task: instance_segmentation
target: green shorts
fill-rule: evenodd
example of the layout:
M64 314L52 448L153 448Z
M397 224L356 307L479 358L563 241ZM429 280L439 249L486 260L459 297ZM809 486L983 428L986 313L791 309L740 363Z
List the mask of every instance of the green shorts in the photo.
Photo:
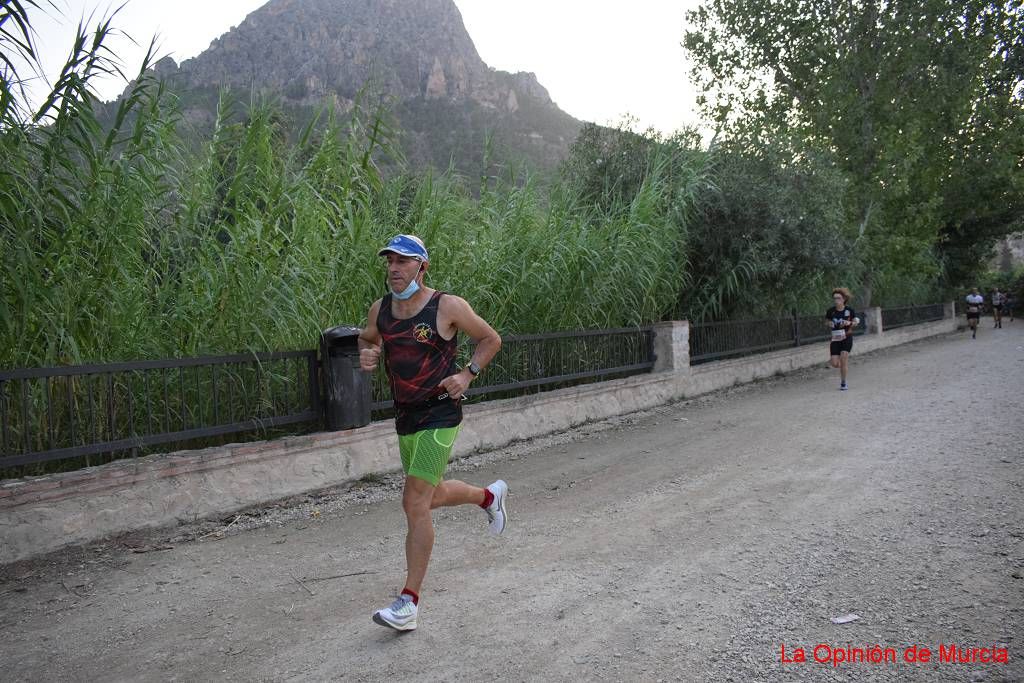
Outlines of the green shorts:
M406 474L423 480L436 487L441 482L456 438L461 426L455 427L428 429L405 435L399 435L399 446L403 469Z

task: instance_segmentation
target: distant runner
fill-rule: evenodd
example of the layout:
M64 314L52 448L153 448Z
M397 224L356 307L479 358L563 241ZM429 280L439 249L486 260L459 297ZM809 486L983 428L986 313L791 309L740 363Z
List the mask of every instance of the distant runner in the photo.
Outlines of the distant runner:
M827 311L825 317L831 331L830 350L830 366L840 369L841 380L840 391L847 391L848 358L852 350L853 334L853 329L860 321L852 308L847 305L853 297L847 288L837 288L832 291L834 306Z
M971 294L967 295L966 300L967 307L966 314L967 323L972 332L972 339L976 339L977 327L980 319L981 311L984 300L977 288L972 288Z
M993 328L1001 328L1002 316L1006 300L1006 296L996 287L991 296L992 308L994 324Z
M360 363L363 371L374 372L383 349L385 366L392 392L402 465L406 475L402 502L408 528L405 544L407 576L403 590L391 605L374 613L373 622L401 631L416 629L420 592L433 548L434 534L431 510L438 507L476 504L487 513L490 533L501 534L507 525L506 497L509 487L500 479L485 488L442 478L463 418L461 402L469 385L501 348L501 336L461 298L422 286L429 263L427 248L417 236L399 235L391 239L377 254L386 258L390 293L370 306L367 326L359 335ZM461 331L477 342L471 361L461 370L456 366L457 335Z

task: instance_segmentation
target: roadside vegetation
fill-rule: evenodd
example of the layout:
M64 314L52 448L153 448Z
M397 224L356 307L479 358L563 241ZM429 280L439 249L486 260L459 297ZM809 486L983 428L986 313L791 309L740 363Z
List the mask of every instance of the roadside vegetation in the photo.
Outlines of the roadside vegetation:
M821 117L752 106L726 108L708 92L709 118L720 130L710 145L691 130L668 136L587 125L555 179L541 181L524 168L471 178L448 171L416 170L402 164L401 137L386 109L365 98L350 112L326 111L296 134L276 100L254 94L247 107L225 92L211 134L198 140L179 114L175 96L153 75L151 51L117 103L99 103L90 87L95 78L122 69L105 45L117 15L80 34L50 95L32 109L21 85L37 64L30 21L45 2L3 0L0 10L0 368L25 367L313 347L321 330L336 324L362 324L369 303L386 290L376 249L396 231L422 235L433 253L428 285L462 294L503 333L638 325L671 318L714 320L817 312L828 304L827 289L841 283L863 294L858 304L895 305L946 300L980 272L986 244L1020 224L1020 177L1002 170L1020 147L1018 98L991 115L1011 113L1012 144L998 150L1001 171L980 177L975 157L966 155L952 182L933 166L941 151L922 148L887 147L876 163L909 171L871 183L844 160L842 145L811 129ZM707 69L725 62L696 38L686 39ZM994 198L967 192L966 182L1000 184ZM728 2L698 30L729 26ZM968 150L992 140L986 135L963 142ZM995 201L1008 201L1009 211L994 215ZM988 220L981 228L966 219Z

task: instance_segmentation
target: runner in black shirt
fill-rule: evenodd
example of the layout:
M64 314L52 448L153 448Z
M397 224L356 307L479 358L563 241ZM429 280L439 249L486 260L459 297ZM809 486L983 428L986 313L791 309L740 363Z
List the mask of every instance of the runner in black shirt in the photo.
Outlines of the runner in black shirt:
M852 348L852 336L854 327L860 322L853 309L847 305L853 296L847 288L837 288L832 291L834 306L826 312L825 318L831 332L830 347L830 366L840 369L841 379L840 390L847 391L848 358Z
M992 314L993 313L994 328L1001 328L1002 316L1006 299L1006 295L1001 292L998 287L993 290L991 297Z
M475 503L486 511L490 533L501 534L507 525L507 485L501 479L483 488L443 477L463 416L460 402L469 385L500 349L501 337L462 298L424 286L423 278L429 267L429 255L421 239L411 235L396 235L377 253L386 259L390 293L371 304L367 325L359 337L361 369L374 372L383 354L393 400L400 458L406 475L402 501L408 528L405 543L407 570L404 588L392 605L374 612L374 622L403 632L417 628L419 595L435 541L431 509ZM462 370L456 365L457 336L460 331L476 342L471 361Z

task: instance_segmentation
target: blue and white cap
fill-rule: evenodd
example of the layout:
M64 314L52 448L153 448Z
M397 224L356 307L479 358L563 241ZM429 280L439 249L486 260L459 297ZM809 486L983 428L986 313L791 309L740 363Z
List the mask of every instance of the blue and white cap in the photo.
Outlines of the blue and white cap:
M423 262L428 262L429 258L427 250L421 239L413 235L399 234L389 240L386 246L378 252L378 256L382 256L389 252L417 259Z

